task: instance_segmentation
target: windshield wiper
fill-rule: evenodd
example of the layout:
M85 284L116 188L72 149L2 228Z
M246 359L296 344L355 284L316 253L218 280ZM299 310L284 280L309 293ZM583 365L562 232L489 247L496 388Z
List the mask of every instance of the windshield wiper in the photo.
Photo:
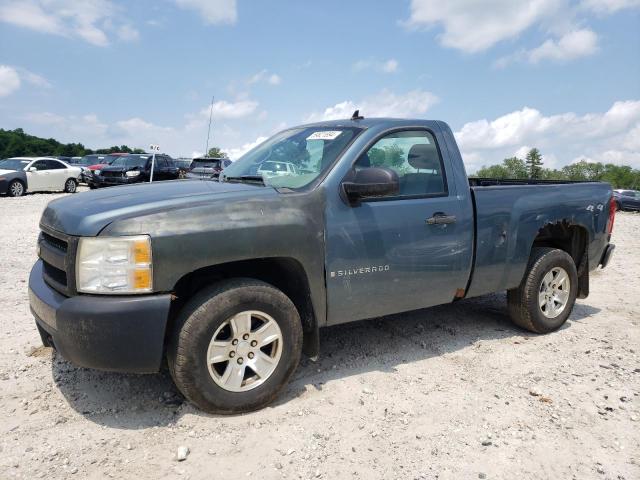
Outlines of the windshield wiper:
M241 176L224 176L224 180L234 182L232 181L241 182L258 182L262 184L263 185L265 185L264 180L264 178L260 175L243 175Z

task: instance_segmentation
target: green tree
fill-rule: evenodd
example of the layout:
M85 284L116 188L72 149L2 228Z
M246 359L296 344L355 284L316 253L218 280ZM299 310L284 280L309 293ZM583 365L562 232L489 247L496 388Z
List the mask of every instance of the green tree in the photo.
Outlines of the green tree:
M528 173L527 166L523 160L516 157L511 157L503 160L502 164L485 167L483 166L475 175L479 177L499 178L520 179L524 179L528 178Z
M390 145L387 145L383 147L373 147L367 152L372 166L379 167L393 167L397 169L405 164L405 155L403 150L399 145L394 144Z
M11 130L0 129L0 158L6 158L18 156L81 156L95 152L91 149L87 148L81 143L73 143L63 144L51 138L47 139L41 138L27 134L21 128ZM121 145L97 150L97 153L111 153L116 152L139 153L146 153L141 149L132 149L125 145Z
M216 158L228 158L228 154L220 149L219 147L213 147L211 148L210 148L207 154L207 157Z
M527 154L525 162L528 168L529 177L534 179L541 178L542 168L543 163L541 154L537 148L532 148Z

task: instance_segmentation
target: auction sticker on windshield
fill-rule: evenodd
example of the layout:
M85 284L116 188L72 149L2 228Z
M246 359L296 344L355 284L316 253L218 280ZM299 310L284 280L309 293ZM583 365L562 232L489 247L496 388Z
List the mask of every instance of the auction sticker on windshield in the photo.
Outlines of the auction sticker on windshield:
M343 131L318 131L311 134L308 138L307 136L307 140L333 140L339 136L342 132Z

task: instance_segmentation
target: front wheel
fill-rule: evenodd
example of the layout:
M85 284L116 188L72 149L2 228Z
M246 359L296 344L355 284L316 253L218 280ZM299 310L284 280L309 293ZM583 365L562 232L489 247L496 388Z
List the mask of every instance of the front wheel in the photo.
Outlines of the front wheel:
M24 185L21 181L17 180L13 180L8 186L7 192L9 196L14 197L19 197L24 195L25 193L25 189Z
M223 282L205 289L193 297L180 312L176 328L168 350L169 369L177 386L187 399L206 412L224 414L238 413L256 410L270 403L285 386L299 363L302 345L302 327L297 308L286 295L274 287L261 281L246 279L237 279Z
M64 192L69 193L75 193L77 189L77 181L74 179L70 178L66 180L64 187Z
M577 270L572 257L562 250L545 247L533 249L527 270L519 287L507 292L508 307L512 321L519 326L535 333L546 333L556 330L565 323L573 308L577 296L578 284Z

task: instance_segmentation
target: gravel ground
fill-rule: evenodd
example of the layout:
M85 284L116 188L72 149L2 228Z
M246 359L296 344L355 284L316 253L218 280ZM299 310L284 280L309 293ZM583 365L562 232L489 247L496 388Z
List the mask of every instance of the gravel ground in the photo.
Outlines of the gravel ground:
M288 389L274 405L256 413L227 417L204 415L182 400L167 374L141 376L104 373L74 367L41 345L27 302L28 272L34 260L40 212L58 194L35 194L20 198L0 198L0 393L0 478L159 478L360 479L561 478L640 479L640 332L640 214L619 213L613 237L618 248L608 269L593 273L590 298L578 301L569 322L558 332L540 337L512 327L507 316L504 293L407 314L323 329L321 359L315 363L304 359Z

